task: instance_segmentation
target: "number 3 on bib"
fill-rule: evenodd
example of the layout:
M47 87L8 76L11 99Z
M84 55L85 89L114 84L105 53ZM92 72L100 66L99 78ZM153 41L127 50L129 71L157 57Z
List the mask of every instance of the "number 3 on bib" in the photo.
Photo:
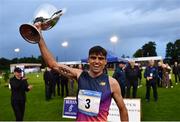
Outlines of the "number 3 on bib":
M86 99L87 104L85 106L86 109L89 109L90 107L90 99Z
M100 104L101 96L102 93L100 92L88 90L80 90L78 96L78 108L80 112L90 116L97 116L97 115L99 112L99 108Z

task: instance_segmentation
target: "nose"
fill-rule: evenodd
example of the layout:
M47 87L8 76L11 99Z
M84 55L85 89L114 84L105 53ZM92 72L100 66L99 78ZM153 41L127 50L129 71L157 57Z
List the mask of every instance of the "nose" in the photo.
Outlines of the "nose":
M96 63L100 62L99 61L99 58L97 58L93 61Z

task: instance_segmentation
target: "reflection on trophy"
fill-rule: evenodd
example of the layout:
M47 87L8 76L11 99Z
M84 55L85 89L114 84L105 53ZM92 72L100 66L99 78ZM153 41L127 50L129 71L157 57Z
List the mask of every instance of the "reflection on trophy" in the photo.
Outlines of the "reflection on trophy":
M34 25L35 23L40 22L41 22L41 30L48 30L55 26L58 21L60 17L63 13L63 12L64 11L60 10L58 11L57 11L50 16L52 17L46 18L48 17L43 17L43 15L38 16L33 20L33 24L22 24L19 29L21 35L27 42L32 43L34 44L39 42L40 40L40 33L36 27Z

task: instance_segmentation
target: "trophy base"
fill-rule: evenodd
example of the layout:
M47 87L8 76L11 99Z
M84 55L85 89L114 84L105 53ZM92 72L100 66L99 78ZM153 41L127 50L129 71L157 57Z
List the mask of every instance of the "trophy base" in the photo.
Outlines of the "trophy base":
M40 40L40 34L36 27L32 25L28 24L23 24L21 25L19 30L22 37L28 42L34 44L38 43Z

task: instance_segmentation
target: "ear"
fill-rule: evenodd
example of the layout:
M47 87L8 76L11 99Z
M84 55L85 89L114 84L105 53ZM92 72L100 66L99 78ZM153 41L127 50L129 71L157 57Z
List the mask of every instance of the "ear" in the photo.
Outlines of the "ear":
M105 61L105 65L107 65L107 58Z
M88 56L87 63L89 63L89 59L90 60Z

